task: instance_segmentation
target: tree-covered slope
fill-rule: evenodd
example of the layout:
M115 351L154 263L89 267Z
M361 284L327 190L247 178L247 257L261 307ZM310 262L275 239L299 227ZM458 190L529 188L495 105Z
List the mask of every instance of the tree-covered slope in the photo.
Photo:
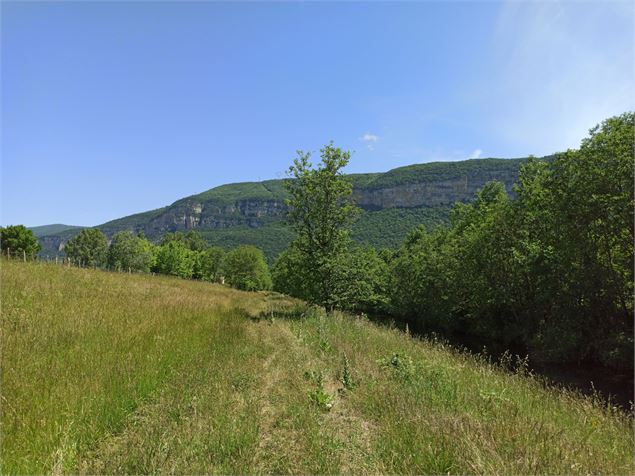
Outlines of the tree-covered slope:
M447 221L449 209L453 203L470 201L478 189L491 180L501 180L509 192L518 175L519 169L525 159L475 159L457 162L441 162L411 165L394 169L384 173L352 174L348 176L353 184L355 201L364 211L354 229L354 240L380 248L397 246L409 230L420 224L432 227ZM165 207L117 219L98 226L108 237L121 230L144 232L150 240L158 241L165 233L193 229L199 231L210 243L228 247L244 244L253 244L263 249L270 261L285 248L293 237L285 222L287 192L284 186L285 179L222 185L198 194L183 198ZM77 230L65 230L61 232L40 234L44 256L62 252L65 243Z
M49 235L58 234L65 232L69 230L79 230L83 227L79 226L60 224L52 224L50 225L44 225L40 226L30 227L29 228L37 238L38 237Z

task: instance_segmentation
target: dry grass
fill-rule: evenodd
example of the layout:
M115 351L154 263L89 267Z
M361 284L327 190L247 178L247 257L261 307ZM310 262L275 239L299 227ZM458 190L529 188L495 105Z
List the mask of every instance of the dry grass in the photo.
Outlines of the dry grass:
M570 393L544 389L539 380L508 374L473 357L459 354L436 343L422 342L358 318L304 309L301 304L275 294L238 292L225 287L163 277L125 275L44 265L2 262L2 473L374 473L633 474L632 420L620 412ZM321 374L323 391L333 397L330 411L309 400L309 393L317 391ZM344 354L348 357L355 387L344 391L342 381Z

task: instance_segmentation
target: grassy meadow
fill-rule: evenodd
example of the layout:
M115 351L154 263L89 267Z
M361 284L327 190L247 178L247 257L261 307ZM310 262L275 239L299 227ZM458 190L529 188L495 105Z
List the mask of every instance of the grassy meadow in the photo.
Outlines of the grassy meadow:
M2 474L45 473L101 474L116 473L276 473L633 474L633 419L617 409L566 391L546 389L540 379L504 371L473 356L462 354L438 343L414 339L398 330L380 327L362 318L337 313L330 315L275 293L248 293L213 284L157 276L120 274L52 265L2 261L1 266L2 420L1 467Z

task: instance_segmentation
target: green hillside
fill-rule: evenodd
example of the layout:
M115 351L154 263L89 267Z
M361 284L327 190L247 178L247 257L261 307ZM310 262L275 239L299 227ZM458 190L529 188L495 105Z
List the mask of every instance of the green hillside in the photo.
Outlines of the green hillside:
M457 162L440 162L412 165L395 169L384 173L352 174L348 176L353 183L355 199L364 212L355 226L354 240L380 248L395 247L402 241L408 231L421 224L432 228L447 221L450 207L454 202L471 200L477 190L490 180L501 180L509 192L517 178L520 167L526 159L475 159ZM243 244L254 244L263 250L271 263L293 238L291 232L285 225L285 179L222 185L179 200L168 206L110 221L97 227L109 236L121 230L142 231L150 240L159 241L165 233L193 229L199 231L210 243L228 248ZM63 244L78 230L64 230L47 234L40 240L43 247L41 254L50 256L62 253Z
M70 230L79 230L84 227L78 226L69 225L61 224L50 224L52 225L47 225L31 227L29 229L33 232L36 237L46 236L47 235L60 234Z
M158 276L121 274L43 264L4 261L0 269L2 284L3 371L1 376L2 434L0 446L3 474L218 474L633 474L633 420L619 410L569 392L546 388L543 381L525 375L522 368L514 374L435 342L414 339L399 330L380 327L360 317L322 311L274 293L247 293L212 284Z
M430 183L483 174L498 173L502 171L514 174L518 172L519 164L525 159L493 159L476 159L452 162L434 162L423 164L415 164L394 169L378 175L371 181L367 183L364 187L372 190L416 183Z

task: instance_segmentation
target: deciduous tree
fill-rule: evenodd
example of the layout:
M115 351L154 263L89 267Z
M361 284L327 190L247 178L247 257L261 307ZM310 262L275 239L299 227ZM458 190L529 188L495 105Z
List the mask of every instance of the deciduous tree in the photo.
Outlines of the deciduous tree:
M83 266L96 267L100 267L106 265L108 250L108 241L104 233L97 229L93 228L87 228L80 231L80 233L66 243L65 249L66 255Z
M11 253L16 253L20 255L26 254L25 255L32 258L40 251L41 247L32 231L28 229L23 225L14 225L4 228L0 228L0 244L2 251L6 253L6 250L10 250Z
M334 147L332 143L321 149L321 163L315 168L310 161L311 154L300 151L289 171L291 179L285 183L290 196L287 202L289 209L289 221L297 236L293 244L295 256L301 260L306 280L302 285L306 300L333 308L337 303L338 276L350 244L350 226L358 211L352 201L352 183L342 174L342 170L350 160L350 153Z

